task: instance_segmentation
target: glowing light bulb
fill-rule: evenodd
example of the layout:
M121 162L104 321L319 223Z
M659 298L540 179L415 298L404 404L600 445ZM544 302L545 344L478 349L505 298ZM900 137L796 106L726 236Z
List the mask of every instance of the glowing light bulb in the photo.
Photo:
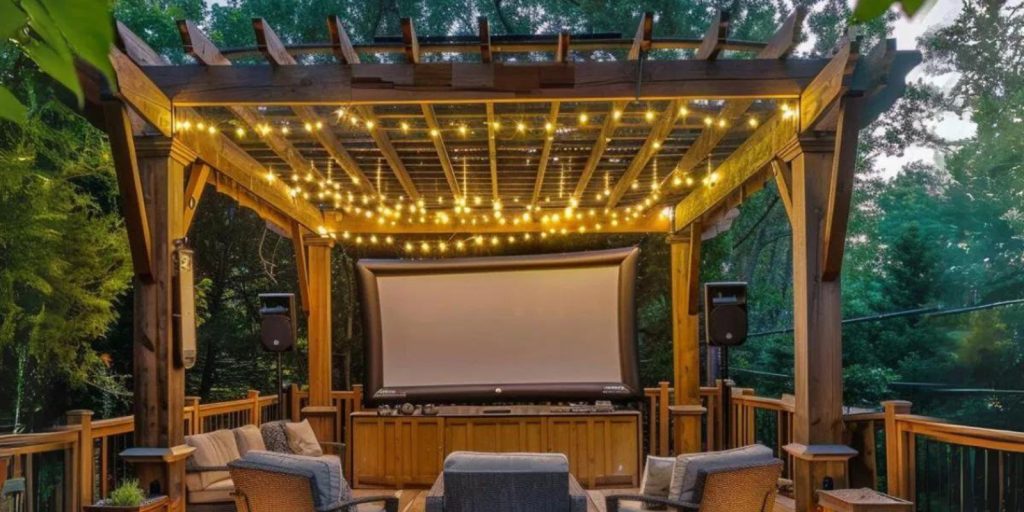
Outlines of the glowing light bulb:
M618 109L616 109L612 111L612 116L615 121L621 120L620 119L622 115L622 111Z
M585 125L589 121L589 117L587 113L583 112L584 113L580 113L578 118L581 125Z
M516 124L516 128L517 132L521 133L525 132L526 128L526 127L525 123L521 122L517 122Z
M410 128L408 123L406 122L400 122L400 127L403 133L408 133L409 129Z
M431 129L429 133L430 133L431 137L438 137L440 133L439 130L435 129Z
M650 110L647 110L644 115L646 121L651 122L655 119L655 115L654 111Z
M688 115L688 111L687 107L683 106L681 106L678 111L678 115L681 117L684 117Z
M239 127L235 130L236 137L240 138L244 138L245 134L245 130L243 128Z

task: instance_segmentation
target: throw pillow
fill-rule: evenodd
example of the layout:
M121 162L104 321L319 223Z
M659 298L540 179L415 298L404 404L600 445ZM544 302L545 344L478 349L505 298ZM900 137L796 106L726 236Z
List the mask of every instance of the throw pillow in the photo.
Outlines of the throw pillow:
M288 446L293 454L317 457L324 455L322 449L307 419L301 422L284 424L288 441Z

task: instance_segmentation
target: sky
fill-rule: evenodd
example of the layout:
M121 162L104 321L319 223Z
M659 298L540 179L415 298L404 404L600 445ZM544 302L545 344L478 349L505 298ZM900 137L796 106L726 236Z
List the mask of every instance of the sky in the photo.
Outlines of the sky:
M897 38L897 47L901 50L916 49L918 38L933 29L947 25L953 22L962 8L962 0L939 0L927 11L909 19L902 16L895 24L893 37ZM889 155L880 158L877 163L884 176L894 177L904 165L917 161L929 163L937 163L937 152L931 148L911 146L901 155ZM945 139L952 141L973 136L976 130L974 123L968 118L961 118L951 113L945 113L932 126L936 134ZM955 74L934 75L926 72L923 65L919 65L907 78L908 82L922 81L944 89L951 87L957 78Z

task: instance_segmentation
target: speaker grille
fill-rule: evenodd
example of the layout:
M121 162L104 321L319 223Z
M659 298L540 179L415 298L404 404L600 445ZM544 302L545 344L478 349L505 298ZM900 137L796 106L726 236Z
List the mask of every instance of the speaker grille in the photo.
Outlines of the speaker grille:
M293 331L289 317L282 315L267 315L262 318L261 323L261 342L265 350L272 352L283 352L291 350L294 344Z
M743 343L747 335L747 315L744 309L735 305L715 306L709 314L708 329L708 341L711 346L735 346Z

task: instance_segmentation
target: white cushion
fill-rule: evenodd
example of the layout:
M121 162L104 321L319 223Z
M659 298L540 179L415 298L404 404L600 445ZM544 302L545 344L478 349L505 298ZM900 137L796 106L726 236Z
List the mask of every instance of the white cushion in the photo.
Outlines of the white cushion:
M757 444L723 451L685 454L677 456L672 473L669 495L670 500L692 502L700 498L693 496L699 472L719 467L739 465L775 458L772 450L765 446Z
M285 430L288 441L289 447L293 454L314 457L319 457L323 455L322 449L307 419L301 422L291 422L285 424Z

